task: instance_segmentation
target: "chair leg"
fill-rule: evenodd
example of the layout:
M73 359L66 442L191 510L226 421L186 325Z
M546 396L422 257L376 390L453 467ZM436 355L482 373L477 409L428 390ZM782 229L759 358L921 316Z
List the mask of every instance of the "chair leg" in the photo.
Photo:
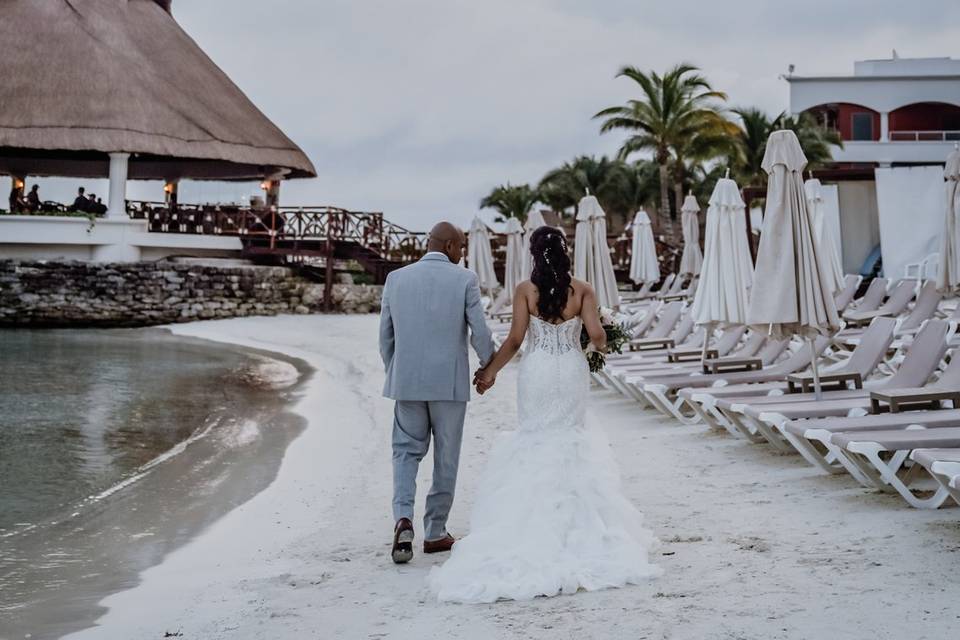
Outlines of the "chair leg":
M765 441L763 437L759 432L755 422L750 419L749 416L730 410L722 413L730 423L740 434L751 442L756 443L761 443Z
M831 474L838 474L843 472L844 468L837 460L835 456L828 450L820 451L813 442L818 441L811 437L811 433L807 432L804 437L799 437L792 433L784 430L783 434L786 441L792 445L801 456L813 465Z
M880 458L884 449L875 443L867 442L851 442L847 447L848 451L857 455L860 460L866 462L872 467L887 486L898 493L912 506L919 509L935 509L940 507L949 496L949 492L939 483L936 491L930 497L924 498L918 497L910 488L908 482L904 482L896 472L909 452L895 451L889 463ZM912 474L907 474L908 479Z
M788 443L782 435L783 426L788 421L783 415L773 413L769 414L763 413L755 423L758 429L767 441L770 444L779 451L786 453L795 453L795 449Z

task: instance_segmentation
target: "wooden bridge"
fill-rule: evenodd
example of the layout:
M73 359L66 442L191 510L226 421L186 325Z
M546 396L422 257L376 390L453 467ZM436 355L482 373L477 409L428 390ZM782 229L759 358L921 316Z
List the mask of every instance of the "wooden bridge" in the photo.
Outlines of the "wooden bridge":
M236 236L241 239L243 256L259 262L294 265L325 283L328 304L337 261L355 261L378 284L382 284L390 272L419 259L426 251L427 233L409 230L386 220L381 212L358 212L330 206L288 207L260 209L228 205L177 205L174 209L161 202L130 201L127 208L132 217L148 220L149 230L155 232ZM607 237L618 280L627 281L630 257L630 237L620 234ZM490 233L496 271L502 282L505 260L506 235ZM669 272L679 258L679 251L664 244L658 248Z

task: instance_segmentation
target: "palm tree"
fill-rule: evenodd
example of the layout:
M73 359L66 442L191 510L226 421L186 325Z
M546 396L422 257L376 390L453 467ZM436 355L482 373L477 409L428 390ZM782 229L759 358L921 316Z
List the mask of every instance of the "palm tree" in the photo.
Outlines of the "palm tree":
M744 186L763 187L766 183L766 173L761 166L768 137L774 130L789 129L794 131L808 160L808 167L813 168L830 161L832 157L831 146L843 146L838 132L824 128L811 114L803 113L798 116L791 116L781 113L773 119L760 109L750 107L734 109L741 121L736 141L736 152L732 159L737 179Z
M529 212L533 205L540 200L538 191L528 184L512 185L508 182L506 185L499 185L480 201L480 208L494 208L500 215L496 218L496 222L502 222L511 217L517 218L521 223L525 223Z
M673 164L675 205L677 211L681 209L684 198L684 194L688 189L688 174L706 174L704 163L718 157L729 157L736 150L736 138L740 130L735 123L722 118L707 125L687 138L678 142L674 149L675 158Z
M632 217L639 209L656 201L658 192L658 167L653 161L645 160L640 160L631 164L623 163L622 169L618 177L615 190L609 194L605 209L622 223L616 231L621 230L630 224Z
M672 155L675 160L679 154L679 166L683 166L684 156L693 137L704 135L704 143L729 130L721 111L714 106L714 101L726 101L726 94L713 90L706 78L698 73L699 68L682 62L661 76L655 72L646 73L634 67L624 67L618 74L634 81L641 89L640 99L630 100L624 105L610 107L597 113L593 118L603 118L601 133L616 130L624 130L631 133L619 149L619 158L624 159L636 151L651 151L659 170L661 215L669 215L672 221L676 219L676 212L671 212L669 193ZM698 148L703 149L710 145L700 144Z
M550 205L555 211L561 212L575 206L587 192L597 197L602 207L607 208L618 187L618 183L625 168L625 164L618 160L612 160L603 155L599 159L589 156L579 156L572 161L565 163L559 168L549 171L541 180L537 189L543 196L543 201Z

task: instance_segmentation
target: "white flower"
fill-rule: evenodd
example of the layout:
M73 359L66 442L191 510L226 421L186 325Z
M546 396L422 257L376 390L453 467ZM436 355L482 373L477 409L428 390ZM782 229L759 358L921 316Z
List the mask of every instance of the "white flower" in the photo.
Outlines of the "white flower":
M602 324L613 324L615 321L615 313L612 309L605 307L600 307L599 311Z

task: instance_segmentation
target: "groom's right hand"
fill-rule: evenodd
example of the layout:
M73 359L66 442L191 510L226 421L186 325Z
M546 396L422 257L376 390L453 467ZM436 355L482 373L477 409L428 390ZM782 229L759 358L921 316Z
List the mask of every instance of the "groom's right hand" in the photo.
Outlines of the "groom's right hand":
M474 384L478 393L482 395L488 390L494 386L496 380L496 376L488 372L486 368L482 368L477 370L474 377Z

